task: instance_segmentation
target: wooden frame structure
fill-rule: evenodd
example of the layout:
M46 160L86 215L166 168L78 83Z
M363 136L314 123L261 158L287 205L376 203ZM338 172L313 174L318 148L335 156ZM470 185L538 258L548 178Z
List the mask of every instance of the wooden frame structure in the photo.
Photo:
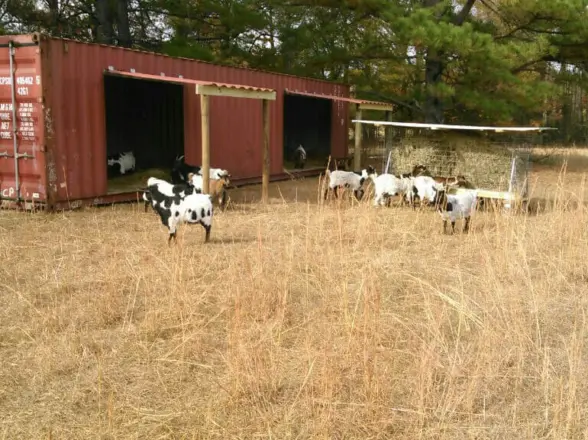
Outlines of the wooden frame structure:
M269 140L270 122L269 101L276 101L276 91L272 89L233 84L186 79L181 76L177 77L129 72L111 70L107 72L112 75L155 81L176 83L183 85L194 85L196 94L200 95L201 113L201 127L202 161L201 165L203 180L203 193L208 194L210 187L210 97L224 97L258 99L262 101L263 135L262 156L262 202L266 204L268 200L270 173L270 153Z
M390 120L393 108L392 104L384 102L364 100L350 97L346 97L331 95L302 92L295 90L290 90L286 89L287 94L311 97L347 102L355 105L356 112L355 127L354 169L358 172L361 168L361 157L362 141L361 122L362 114L363 110L369 110L386 111L386 120Z

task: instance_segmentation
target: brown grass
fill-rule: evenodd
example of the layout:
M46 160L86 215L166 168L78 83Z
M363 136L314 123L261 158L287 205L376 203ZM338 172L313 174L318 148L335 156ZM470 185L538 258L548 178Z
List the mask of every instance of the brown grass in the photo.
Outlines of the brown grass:
M0 438L17 439L171 438L456 439L587 438L588 385L586 347L588 339L588 228L581 173L563 175L557 170L536 170L537 190L552 201L551 209L529 217L476 213L471 235L442 236L440 218L434 213L359 205L317 204L316 180L272 185L270 206L257 204L258 186L233 191L233 209L215 214L211 243L203 245L204 231L200 226L182 227L177 247L166 247L167 233L153 212L143 213L141 204L48 215L0 212Z

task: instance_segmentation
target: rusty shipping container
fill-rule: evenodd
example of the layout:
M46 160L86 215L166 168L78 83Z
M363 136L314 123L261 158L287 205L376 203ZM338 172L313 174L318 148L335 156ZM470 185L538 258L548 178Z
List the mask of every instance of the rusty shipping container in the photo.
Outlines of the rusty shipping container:
M136 192L109 193L107 174L107 144L109 153L126 151L131 138L136 145L155 145L165 151L166 169L177 154L185 153L188 163L200 164L201 154L201 133L199 99L194 87L176 84L173 92L162 90L166 83L133 79L124 83L109 73L109 69L170 77L237 84L276 89L276 101L270 102L270 132L271 176L283 175L284 145L284 99L286 89L349 98L349 87L342 84L166 56L158 54L31 34L0 37L0 195L3 202L22 201L42 204L51 209L136 199ZM210 107L211 166L227 168L238 181L261 177L262 151L262 106L260 100L212 97ZM330 100L330 153L337 157L347 155L348 101ZM159 159L146 150L141 159L146 167L153 166Z

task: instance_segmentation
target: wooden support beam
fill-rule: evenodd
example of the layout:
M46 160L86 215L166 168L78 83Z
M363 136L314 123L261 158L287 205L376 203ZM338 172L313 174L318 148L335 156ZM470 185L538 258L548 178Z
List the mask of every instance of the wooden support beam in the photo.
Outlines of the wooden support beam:
M355 127L355 138L354 161L354 171L360 171L361 169L362 142L362 127L361 122L356 122ZM356 105L356 120L362 120L362 112L359 105Z
M359 106L360 110L369 110L384 111L388 112L393 110L393 106L391 105L380 104L372 103L360 103Z
M202 163L203 189L204 194L209 194L210 167L210 130L209 119L210 121L209 112L209 95L200 94L201 120L201 131Z
M269 199L269 190L270 168L270 114L269 101L265 99L262 102L263 133L263 147L262 180L262 202L267 203Z
M476 189L478 198L484 198L500 200L509 201L522 201L527 199L514 192L502 191L497 191L481 189ZM455 188L448 191L449 194L461 194L473 191L473 190L461 188Z
M196 87L196 93L201 95L212 96L219 96L241 98L259 99L268 100L276 100L276 94L275 90L270 90L266 91L262 90L252 90L244 88L235 88L204 84L198 84Z

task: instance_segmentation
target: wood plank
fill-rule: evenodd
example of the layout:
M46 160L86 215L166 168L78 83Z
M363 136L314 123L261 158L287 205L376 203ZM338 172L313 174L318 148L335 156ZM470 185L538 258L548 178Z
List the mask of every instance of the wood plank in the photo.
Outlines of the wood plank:
M391 105L380 104L374 103L360 103L359 106L360 110L366 110L387 111L391 111L395 108ZM362 118L357 118L360 119Z
M269 91L265 91L251 90L243 88L235 88L212 85L199 85L196 86L196 93L201 95L214 96L255 99L272 100L276 100L276 94L275 90Z
M510 193L507 191L497 191L481 189L477 189L478 197L481 198L485 198L502 200L511 201L521 201L528 199L523 197L516 193ZM451 189L448 193L453 194L465 193L473 191L473 190L462 188L455 189Z

